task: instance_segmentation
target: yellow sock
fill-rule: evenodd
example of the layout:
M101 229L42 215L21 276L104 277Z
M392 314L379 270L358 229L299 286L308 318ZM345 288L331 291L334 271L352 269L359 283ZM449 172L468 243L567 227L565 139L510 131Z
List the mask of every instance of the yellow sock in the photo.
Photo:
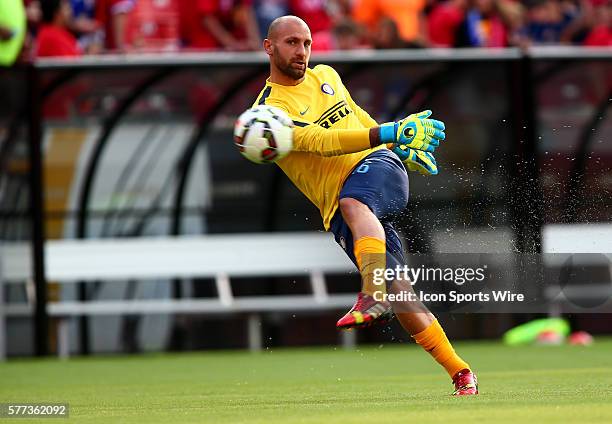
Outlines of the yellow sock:
M386 246L384 240L374 237L362 237L354 242L354 252L359 268L360 273L362 277L362 291L367 294L373 296L376 290L386 294L386 284L379 285L374 284L374 270L379 269L384 270L386 265Z
M466 369L470 369L469 364L462 360L455 352L439 322L435 319L431 325L424 330L412 336L418 344L433 356L435 360L443 366L451 377L454 377L457 372Z

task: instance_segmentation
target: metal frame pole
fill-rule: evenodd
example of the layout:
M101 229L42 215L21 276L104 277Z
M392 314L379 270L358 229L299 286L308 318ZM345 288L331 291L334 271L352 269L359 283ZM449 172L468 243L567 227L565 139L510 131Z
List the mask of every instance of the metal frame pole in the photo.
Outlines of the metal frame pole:
M517 239L517 246L520 253L532 254L541 252L541 228L543 221L542 195L538 163L537 130L537 109L536 105L537 89L533 76L533 60L527 53L521 59L511 62L511 74L509 87L511 95L511 120L513 127L514 148L511 169L511 174L514 181L510 197L513 211L513 226L515 230Z
M36 297L34 343L36 356L45 356L49 354L48 336L49 328L49 322L47 310L47 290L45 274L44 249L45 232L44 217L43 184L42 135L42 124L41 101L39 74L35 66L31 65L28 68L28 95L29 105L28 122L29 162L30 166L29 173L29 181L32 257L32 276L34 281Z

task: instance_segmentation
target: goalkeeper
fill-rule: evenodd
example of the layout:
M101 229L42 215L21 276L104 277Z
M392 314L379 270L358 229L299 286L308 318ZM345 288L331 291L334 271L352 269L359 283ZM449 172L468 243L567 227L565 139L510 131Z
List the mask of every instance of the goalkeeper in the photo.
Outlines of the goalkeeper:
M389 290L396 293L411 286L405 282L393 281L378 286L374 278L374 269L394 268L405 263L401 241L391 222L392 218L404 209L408 201L408 178L403 163L411 170L428 175L438 174L433 152L445 137L443 122L430 118L430 111L413 114L402 120L380 125L355 103L334 69L324 65L308 68L312 39L307 23L294 16L282 16L271 23L263 46L270 59L270 76L254 105L269 105L281 108L293 119L295 126L292 152L277 163L289 178L320 210L325 228L333 233L337 242L359 269L362 279L362 288L355 304L336 324L341 329L356 328L391 319L394 309L398 320L414 339L444 367L453 380L456 395L478 394L476 379L468 364L457 355L437 320L421 302L388 303L380 295Z

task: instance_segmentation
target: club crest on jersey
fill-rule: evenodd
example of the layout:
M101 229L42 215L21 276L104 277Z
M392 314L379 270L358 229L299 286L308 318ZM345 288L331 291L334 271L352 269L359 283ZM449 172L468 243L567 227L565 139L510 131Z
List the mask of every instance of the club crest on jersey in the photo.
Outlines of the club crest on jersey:
M330 95L334 95L335 93L335 92L331 86L327 83L323 83L321 86L321 90L326 94Z

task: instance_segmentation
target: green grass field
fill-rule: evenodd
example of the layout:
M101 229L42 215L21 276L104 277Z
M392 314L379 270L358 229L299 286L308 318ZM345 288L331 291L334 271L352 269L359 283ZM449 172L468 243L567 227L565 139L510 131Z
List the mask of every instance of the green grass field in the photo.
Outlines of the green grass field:
M466 398L453 398L451 384L443 370L415 345L360 348L354 351L344 351L339 348L295 349L272 350L256 354L235 351L229 352L84 358L67 361L47 360L13 360L0 365L0 402L69 402L71 422L124 422L153 423L159 422L230 423L433 423L454 422L477 423L612 423L612 339L597 339L592 347L530 347L510 348L494 343L457 343L456 348L475 368L479 374L481 396Z

